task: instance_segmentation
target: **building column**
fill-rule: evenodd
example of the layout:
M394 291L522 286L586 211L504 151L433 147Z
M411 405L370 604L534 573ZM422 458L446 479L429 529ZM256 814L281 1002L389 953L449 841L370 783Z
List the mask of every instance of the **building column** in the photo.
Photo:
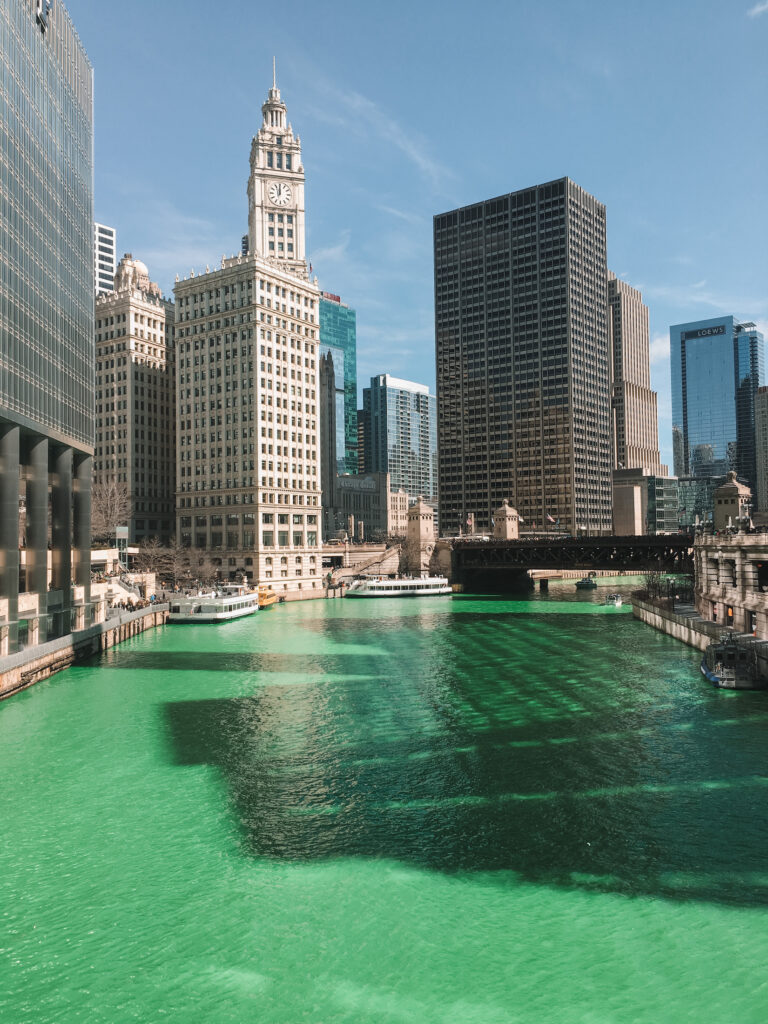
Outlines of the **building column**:
M74 495L74 581L76 586L83 588L83 622L81 628L90 625L91 585L91 510L92 469L93 458L89 455L78 453L74 461L75 486Z
M61 605L55 632L56 636L67 635L71 630L71 617L72 595L71 589L72 561L72 449L68 447L57 450L54 456L52 488L52 589L61 593Z
M18 644L19 547L19 458L20 428L8 424L0 425L0 601L6 602L7 614L5 623L7 630L2 639L2 648L8 653L16 652Z
M37 595L37 608L39 623L38 642L44 642L47 638L48 546L48 470L49 446L47 437L33 436L28 440L26 495L26 590Z

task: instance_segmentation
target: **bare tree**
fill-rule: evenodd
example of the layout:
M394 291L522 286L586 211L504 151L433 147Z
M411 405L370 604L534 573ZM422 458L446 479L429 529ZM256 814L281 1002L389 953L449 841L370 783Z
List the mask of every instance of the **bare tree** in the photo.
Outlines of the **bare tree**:
M180 580L190 576L192 568L191 550L181 544L174 538L167 547L163 549L164 559L162 565L162 572L168 575L174 584Z
M132 505L129 492L125 483L110 479L97 482L93 488L92 497L92 532L95 539L111 542L115 542L117 526L127 524L132 511Z
M136 569L140 572L152 572L159 573L163 571L167 562L167 550L161 543L157 537L143 538L139 545L139 549L134 562Z
M212 583L216 581L220 572L220 569L210 552L204 549L196 549L192 552L191 565L192 576L198 579L201 583Z

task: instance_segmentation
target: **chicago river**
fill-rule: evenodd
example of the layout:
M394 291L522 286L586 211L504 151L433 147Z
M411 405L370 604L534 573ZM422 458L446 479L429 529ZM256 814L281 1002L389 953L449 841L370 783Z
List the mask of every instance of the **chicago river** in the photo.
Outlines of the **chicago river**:
M1 909L0 1019L18 1024L121 1024L128 1021L245 1022L332 1024L529 1024L705 1021L709 1024L763 1024L768 1014L768 826L766 822L768 694L713 691L698 672L700 654L634 620L629 610L601 606L606 589L577 595L571 581L525 600L442 598L381 601L311 601L280 606L225 626L160 627L0 704Z

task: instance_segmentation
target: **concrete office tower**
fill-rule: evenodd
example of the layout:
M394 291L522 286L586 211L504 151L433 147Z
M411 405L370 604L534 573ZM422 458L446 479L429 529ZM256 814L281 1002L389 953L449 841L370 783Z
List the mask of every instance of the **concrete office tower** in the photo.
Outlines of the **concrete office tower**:
M613 447L614 469L620 470L641 468L654 475L667 476L667 467L661 465L658 438L657 395L650 387L650 352L648 307L643 303L641 293L608 271L608 318L613 420Z
M768 386L763 386L758 388L755 399L756 445L756 509L760 512L762 521L768 518Z
M209 551L226 579L246 575L250 580L273 581L277 590L293 593L321 589L320 521L321 506L318 402L319 290L309 277L304 255L304 175L298 137L293 135L278 88L274 83L262 108L263 122L252 142L248 185L249 215L249 252L223 259L220 268L176 283L177 421L177 520L180 543Z
M363 391L364 417L365 473L390 473L391 488L405 491L412 496L420 495L433 509L437 509L437 441L435 396L429 394L428 386L393 377L387 373L371 378L370 386Z
M755 398L758 387L765 379L765 345L763 336L752 323L740 323L730 315L670 327L674 470L677 477L723 477L732 470L753 489L756 479L755 418Z
M329 351L323 352L321 344L319 359L318 411L321 478L321 491L323 496L322 515L322 538L327 539L334 536L337 529L334 511L335 499L334 488L337 471L338 452L337 437L337 426L339 411L337 400L339 394L336 381L336 370L333 353ZM342 391L341 411L343 416L343 389Z
M96 441L94 465L94 485L112 484L125 491L132 509L126 520L131 545L151 536L168 543L175 533L175 471L174 306L163 298L159 286L151 281L146 266L129 253L123 256L114 279L114 291L96 298Z
M356 352L356 312L341 301L339 296L322 291L319 304L320 355L332 353L336 378L336 425L338 442L336 455L337 473L357 473L357 375Z
M95 222L94 229L95 283L96 296L102 293L111 293L114 289L114 277L117 265L116 250L116 232L113 228Z
M62 1L52 7L23 0L4 0L0 8L0 105L3 111L0 147L3 212L0 224L0 524L0 655L90 625L90 504L93 443L93 112L93 78L91 66ZM25 577L20 581L20 503L25 505ZM49 548L51 567L50 591L48 575Z
M357 409L357 474L365 473L365 409Z
M442 533L455 535L469 519L481 531L489 531L493 512L506 498L517 508L527 527L557 519L566 532L611 533L611 422L608 335L605 207L566 177L434 217L434 235L440 515Z

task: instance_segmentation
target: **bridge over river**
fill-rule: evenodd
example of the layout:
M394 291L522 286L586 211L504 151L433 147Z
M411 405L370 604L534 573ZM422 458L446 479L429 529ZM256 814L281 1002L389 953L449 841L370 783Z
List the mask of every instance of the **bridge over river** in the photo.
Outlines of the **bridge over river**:
M519 585L528 570L566 569L577 570L606 570L618 573L641 573L653 571L686 574L693 574L693 537L688 535L661 535L657 536L599 536L558 538L554 537L514 540L463 538L453 539L451 555L452 578L469 590L482 589L502 589Z

